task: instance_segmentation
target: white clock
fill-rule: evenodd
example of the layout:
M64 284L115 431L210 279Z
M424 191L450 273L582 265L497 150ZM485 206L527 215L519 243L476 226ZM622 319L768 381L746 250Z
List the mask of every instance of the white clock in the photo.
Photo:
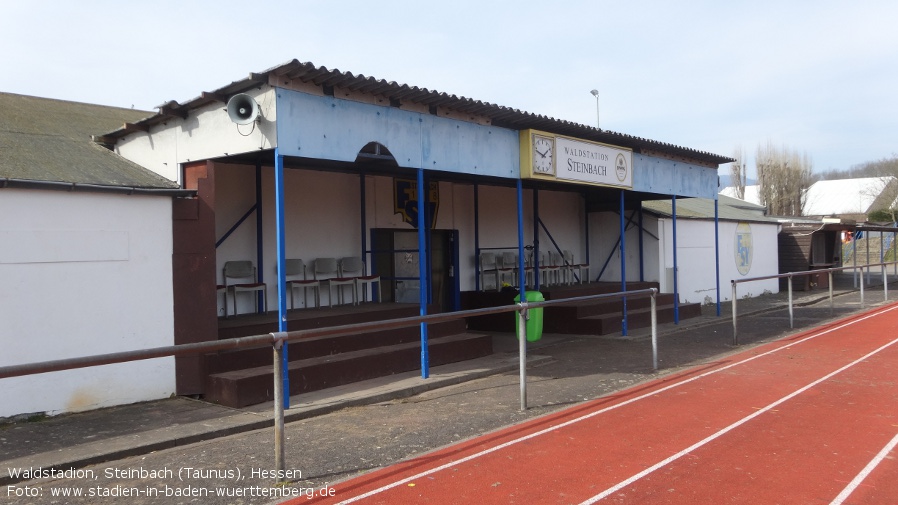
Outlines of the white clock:
M534 173L554 175L555 171L554 162L554 138L534 134L532 138L532 168Z

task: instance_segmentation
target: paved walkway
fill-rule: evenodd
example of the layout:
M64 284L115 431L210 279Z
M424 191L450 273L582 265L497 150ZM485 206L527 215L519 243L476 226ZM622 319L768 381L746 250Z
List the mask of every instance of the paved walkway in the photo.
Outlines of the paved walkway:
M12 424L0 425L0 485L18 481L8 475L8 468L77 468L272 426L273 407L269 403L242 409L231 409L187 398L176 397L168 399ZM592 363L607 361L611 382L603 391L625 388L649 375L658 376L691 366L708 358L727 354L756 343L777 338L790 332L785 292L738 301L740 346L732 346L732 323L729 303L722 304L722 315L717 317L715 305L706 306L701 317L659 326L659 372L652 372L648 329L632 330L628 337L614 336L597 337L548 334L540 342L528 345L528 368L551 362L565 347L587 340L612 342L614 351L601 356L583 356L580 361ZM367 405L415 396L427 391L498 374L517 374L517 343L513 334L495 335L494 354L485 358L431 368L431 378L423 380L414 372L371 380L293 397L286 417L288 422L318 416L354 406ZM849 276L836 283L836 307L830 312L826 290L795 293L795 329L813 326L827 319L847 315L861 309L859 297ZM866 295L866 306L883 303L882 286L868 288ZM568 372L576 375L577 365L570 365ZM889 298L898 298L892 291ZM630 379L620 379L630 373Z

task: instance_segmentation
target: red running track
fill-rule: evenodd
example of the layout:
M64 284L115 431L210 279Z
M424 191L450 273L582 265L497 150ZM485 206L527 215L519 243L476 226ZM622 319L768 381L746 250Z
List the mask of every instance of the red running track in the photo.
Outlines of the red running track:
M898 344L898 303L843 320L726 358L710 365L681 373L477 438L336 484L334 498L295 500L289 503L362 503L631 504L764 503L811 504L898 504Z

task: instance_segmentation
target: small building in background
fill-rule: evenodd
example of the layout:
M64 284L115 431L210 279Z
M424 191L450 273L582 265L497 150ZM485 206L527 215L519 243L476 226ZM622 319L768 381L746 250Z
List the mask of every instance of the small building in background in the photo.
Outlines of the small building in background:
M0 93L0 220L0 366L14 365L171 345L173 341L172 240L172 198L188 194L172 182L91 142L91 136L149 115L141 111ZM55 414L167 397L175 391L174 357L148 360L3 379L0 389L0 418L36 413Z
M779 274L777 241L780 225L777 220L764 215L764 207L718 194L720 282L721 302L732 299L730 281L735 279ZM685 303L712 303L716 301L714 202L707 198L676 199L678 271L677 285L680 298ZM647 279L658 279L662 292L673 291L673 209L671 200L643 201L643 209L649 217L644 220L643 240L645 244ZM755 297L768 292L777 293L780 287L775 279L740 284L737 296Z

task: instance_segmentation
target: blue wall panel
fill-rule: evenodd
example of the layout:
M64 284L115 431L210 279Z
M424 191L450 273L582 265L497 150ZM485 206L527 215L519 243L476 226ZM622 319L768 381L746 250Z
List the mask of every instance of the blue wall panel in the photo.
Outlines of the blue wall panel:
M715 199L718 192L718 173L716 169L680 162L652 157L634 153L633 158L634 169L633 182L633 190L654 193L662 195L677 195L683 197L697 197Z
M350 162L354 161L361 148L370 142L378 142L389 149L400 166L515 179L519 177L519 138L518 131L481 125L387 107L324 96L316 96L285 89L277 89L277 144L281 155Z

